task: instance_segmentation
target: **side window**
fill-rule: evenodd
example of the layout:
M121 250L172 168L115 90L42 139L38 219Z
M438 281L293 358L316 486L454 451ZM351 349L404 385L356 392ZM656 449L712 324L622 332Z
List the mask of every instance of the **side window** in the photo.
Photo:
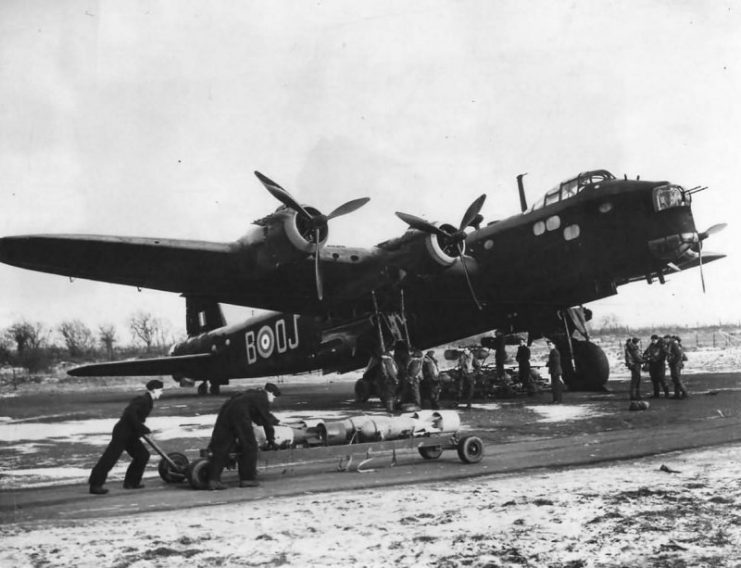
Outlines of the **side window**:
M549 217L546 221L546 230L551 231L558 229L561 224L560 217L556 215Z
M545 223L542 221L537 221L533 226L533 232L535 236L539 236L545 233Z
M580 228L578 224L574 224L568 226L564 228L563 234L566 241L570 241L575 239L580 236Z

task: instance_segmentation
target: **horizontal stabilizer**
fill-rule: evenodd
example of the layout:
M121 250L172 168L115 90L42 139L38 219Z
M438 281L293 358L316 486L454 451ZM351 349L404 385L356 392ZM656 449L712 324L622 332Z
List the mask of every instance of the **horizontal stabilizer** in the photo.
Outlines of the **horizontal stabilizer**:
M80 366L67 371L69 375L86 377L99 376L153 376L182 374L188 376L202 376L209 365L212 353L201 354L121 361Z

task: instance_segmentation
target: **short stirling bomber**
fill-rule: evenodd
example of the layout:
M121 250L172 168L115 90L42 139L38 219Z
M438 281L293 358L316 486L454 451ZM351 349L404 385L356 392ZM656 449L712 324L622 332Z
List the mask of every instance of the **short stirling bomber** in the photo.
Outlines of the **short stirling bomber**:
M329 221L365 205L367 198L349 201L325 216L313 207L301 205L288 191L258 172L254 172L268 191L282 203L276 211L254 222L254 227L244 237L230 243L130 237L75 235L31 235L0 238L0 261L31 270L179 293L185 297L188 340L173 346L168 357L93 364L70 370L74 376L171 374L184 385L201 379L200 393L210 384L212 393L233 378L250 378L316 370L344 372L365 366L372 356L401 338L422 349L497 329L510 333L527 333L530 342L544 336L554 339L564 356L566 382L572 388L600 389L610 373L604 352L588 339L585 323L592 313L582 305L615 294L619 285L643 279L664 283L666 274L699 265L725 256L702 251L703 241L725 225L716 225L701 233L696 229L691 209L692 194L706 188L686 189L670 182L617 179L606 170L593 170L561 183L528 208L520 174L518 178L521 213L482 225L483 194L469 206L458 225L431 223L412 214L396 213L410 227L404 234L366 249L327 245ZM238 324L226 325L219 303L260 308L269 312ZM361 397L371 389L361 379L355 388Z

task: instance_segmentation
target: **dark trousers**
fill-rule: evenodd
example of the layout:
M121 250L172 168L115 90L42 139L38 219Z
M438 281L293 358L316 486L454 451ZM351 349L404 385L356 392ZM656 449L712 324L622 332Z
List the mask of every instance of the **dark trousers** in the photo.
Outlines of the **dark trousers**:
M631 373L630 394L630 400L637 400L641 399L640 392L641 368L639 364L634 364L630 369Z
M683 397L688 395L686 389L681 381L681 374L682 364L670 364L670 373L674 388L674 397Z
M562 402L562 396L563 386L560 375L551 375L551 385L553 398L553 402L559 403Z
M465 402L470 405L474 396L475 384L475 373L469 373L465 371L461 371L461 379L458 388L458 402L462 402L465 394Z
M665 367L663 362L655 362L653 363L649 363L649 374L652 382L654 397L658 398L660 394L660 390L663 390L665 396L669 397L669 389L665 379Z
M115 465L124 451L128 453L132 460L126 472L124 483L136 486L140 484L150 454L138 436L119 422L113 429L111 441L101 457L92 470L89 479L89 485L94 486L102 486L105 482L108 474Z
M255 480L257 475L257 460L258 448L250 418L236 417L220 421L217 419L209 446L212 454L209 470L209 480L219 481L223 470L227 463L229 454L236 446L238 441L240 446L237 461L239 476L240 480Z
M429 379L425 379L420 383L422 401L429 401L432 409L439 409L440 386L440 382Z

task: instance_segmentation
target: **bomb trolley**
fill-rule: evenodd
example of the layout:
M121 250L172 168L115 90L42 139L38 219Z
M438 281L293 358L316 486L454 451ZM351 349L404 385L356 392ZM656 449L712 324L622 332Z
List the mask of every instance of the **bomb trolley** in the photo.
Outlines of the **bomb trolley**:
M379 460L391 458L388 466L397 466L397 453L417 451L425 460L434 460L440 458L444 452L455 450L460 460L466 464L476 464L483 458L484 446L480 437L473 435L461 435L457 432L453 434L436 434L392 440L342 444L343 445L318 445L307 447L293 447L270 450L260 449L258 456L259 462L264 469L275 469L285 473L299 467L316 468L335 462L334 471L354 471L360 473L372 471L379 464ZM193 489L206 489L208 485L208 475L210 462L209 451L205 449L201 450L199 457L190 462L184 454L177 452L166 454L152 440L145 438L162 457L158 469L161 478L167 483L181 483L187 481ZM235 469L239 450L230 453L226 469Z

